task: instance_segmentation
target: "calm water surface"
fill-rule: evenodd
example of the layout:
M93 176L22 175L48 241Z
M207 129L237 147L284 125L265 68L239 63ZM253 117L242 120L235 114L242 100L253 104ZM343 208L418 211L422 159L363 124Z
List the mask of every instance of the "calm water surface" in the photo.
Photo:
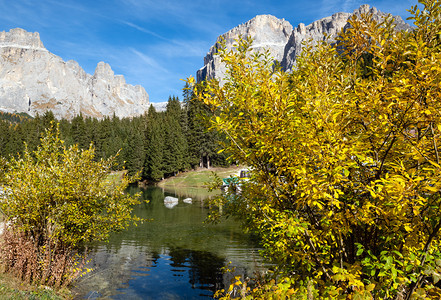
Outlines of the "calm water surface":
M228 285L234 274L224 274L221 269L231 261L236 270L236 274L251 276L262 269L263 259L259 256L257 244L247 235L241 232L239 224L231 219L216 225L203 223L207 215L207 210L203 205L203 199L193 199L192 204L186 204L182 200L190 195L180 195L178 191L166 192L156 187L150 187L142 190L142 198L150 201L135 207L135 214L140 217L153 220L130 228L126 231L113 235L108 243L101 243L93 246L89 264L94 270L81 278L73 289L77 299L211 299L215 291ZM179 197L179 204L171 209L166 207L163 200L165 196ZM139 188L131 188L131 192L136 192Z

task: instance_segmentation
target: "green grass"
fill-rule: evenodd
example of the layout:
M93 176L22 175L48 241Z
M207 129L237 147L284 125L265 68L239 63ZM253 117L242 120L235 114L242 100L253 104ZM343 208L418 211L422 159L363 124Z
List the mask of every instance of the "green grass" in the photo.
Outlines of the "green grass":
M111 172L107 177L106 180L109 184L116 185L120 184L123 177L126 172L127 171L113 171L115 172Z
M220 190L208 191L207 183L213 181L213 172L217 174L221 178L225 178L231 175L237 175L242 168L243 167L230 167L228 168L222 168L200 169L181 173L176 176L166 179L157 184L157 185L165 190L176 194L180 197L190 197L194 199L203 200L214 196L220 193Z
M0 299L11 300L19 300L23 299L28 300L53 300L72 299L70 292L66 290L59 291L57 292L51 289L36 286L25 283L18 279L10 275L4 273L0 273Z
M166 188L206 188L207 183L212 181L213 172L217 174L221 178L225 178L238 173L243 167L235 167L223 168L200 169L181 173L176 176L166 179L160 182L158 186Z

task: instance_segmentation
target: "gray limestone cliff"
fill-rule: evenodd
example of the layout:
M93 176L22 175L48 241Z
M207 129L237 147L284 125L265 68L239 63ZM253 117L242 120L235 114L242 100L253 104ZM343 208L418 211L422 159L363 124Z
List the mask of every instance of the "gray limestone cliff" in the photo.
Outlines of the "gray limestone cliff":
M325 39L325 35L329 37L331 41L337 36L340 31L349 25L348 20L352 15L359 15L363 13L372 13L374 18L379 21L389 15L367 5L362 5L352 13L340 12L316 21L308 25L300 23L294 30L288 21L278 19L274 16L266 15L258 16L246 23L232 29L219 37L204 59L204 67L197 71L197 81L213 78L222 79L225 74L225 67L216 53L219 46L219 41L223 38L225 39L227 48L231 49L235 38L240 35L245 36L249 36L254 39L253 48L257 51L264 49L268 49L275 60L281 62L281 66L285 71L290 71L295 64L296 58L302 51L302 42L311 40L313 44ZM402 30L411 29L411 26L404 22L400 16L393 16L397 30Z
M306 26L301 22L292 32L286 45L283 59L281 64L283 69L290 71L295 64L296 58L301 52L302 48L302 43L305 41L311 41L313 44L325 39L325 34L331 41L335 39L341 30L350 26L348 19L355 15L359 15L367 13L371 13L374 19L379 22L388 16L388 14L377 10L376 8L365 4L361 6L352 13L337 13L314 22ZM404 30L411 29L411 26L404 22L400 16L393 16L396 30Z
M269 50L274 59L280 61L283 59L284 49L286 44L293 29L290 23L284 20L279 19L271 15L259 15L249 21L234 28L220 36L210 50L204 59L204 67L197 71L197 80L200 81L209 78L222 78L225 74L225 65L221 62L220 58L217 54L219 48L223 39L227 48L232 49L234 43L239 36L250 36L253 40L252 50L256 51Z
M0 32L0 110L8 112L25 112L32 116L43 113L49 109L53 112L56 118L65 118L70 119L81 113L85 116L101 118L105 116L131 117L143 114L149 107L148 95L143 87L126 84L124 77L120 75L115 75L109 65L103 62L98 63L94 75L87 74L74 60L65 62L59 57L51 53L43 46L38 33L31 33L18 28L5 32Z

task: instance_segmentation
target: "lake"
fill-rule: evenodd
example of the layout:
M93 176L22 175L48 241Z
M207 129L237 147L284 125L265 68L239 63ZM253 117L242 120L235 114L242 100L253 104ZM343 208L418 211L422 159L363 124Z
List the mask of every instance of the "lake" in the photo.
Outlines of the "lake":
M73 290L76 299L211 299L216 290L227 287L234 276L238 274L252 277L255 272L262 272L264 264L257 244L249 235L243 233L238 222L230 219L222 221L218 224L204 224L208 211L204 206L204 197L197 193L190 195L181 191L165 191L157 187L142 189L131 187L128 192L142 191L142 200L149 200L135 207L134 211L136 215L151 221L131 227L126 231L111 235L109 242L98 243L92 247L88 265L95 269L78 280ZM172 208L168 208L163 204L166 196L179 197L179 203ZM222 272L222 269L229 264L236 269L234 274ZM190 205L181 200L188 197L194 198Z

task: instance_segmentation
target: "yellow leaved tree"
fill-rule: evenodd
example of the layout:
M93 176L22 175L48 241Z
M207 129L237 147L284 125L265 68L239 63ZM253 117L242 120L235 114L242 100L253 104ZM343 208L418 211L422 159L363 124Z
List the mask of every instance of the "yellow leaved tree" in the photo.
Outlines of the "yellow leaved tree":
M88 150L80 150L77 145L67 148L59 137L58 127L54 125L42 136L40 147L34 152L26 150L22 157L12 158L8 161L3 161L0 182L0 209L5 218L4 229L0 239L0 265L8 272L13 273L27 281L54 286L64 286L68 284L84 271L81 264L84 263L84 250L88 242L106 239L111 232L123 229L139 219L131 215L131 206L138 203L137 197L123 193L130 180L125 175L120 183L113 183L107 179L114 162L114 157L98 161L94 159L94 149L92 145Z
M220 55L228 69L224 85L212 79L194 87L195 96L213 109L214 115L211 121L212 128L225 133L229 140L224 146L233 160L252 167L253 179L242 184L242 194L225 197L223 207L229 207L229 212L241 216L246 226L260 236L267 257L279 266L274 281L246 289L241 282L243 297L282 299L286 297L364 299L416 299L441 297L441 261L440 240L441 216L441 163L440 159L441 129L441 12L439 1L425 0L421 10L415 6L411 10L416 28L409 32L397 32L390 17L378 23L368 14L350 18L351 26L341 33L336 43L323 42L313 47L306 47L292 72L288 74L275 67L268 54L257 54L250 51L251 40L240 40L235 50L221 50ZM226 299L233 294L225 293Z

